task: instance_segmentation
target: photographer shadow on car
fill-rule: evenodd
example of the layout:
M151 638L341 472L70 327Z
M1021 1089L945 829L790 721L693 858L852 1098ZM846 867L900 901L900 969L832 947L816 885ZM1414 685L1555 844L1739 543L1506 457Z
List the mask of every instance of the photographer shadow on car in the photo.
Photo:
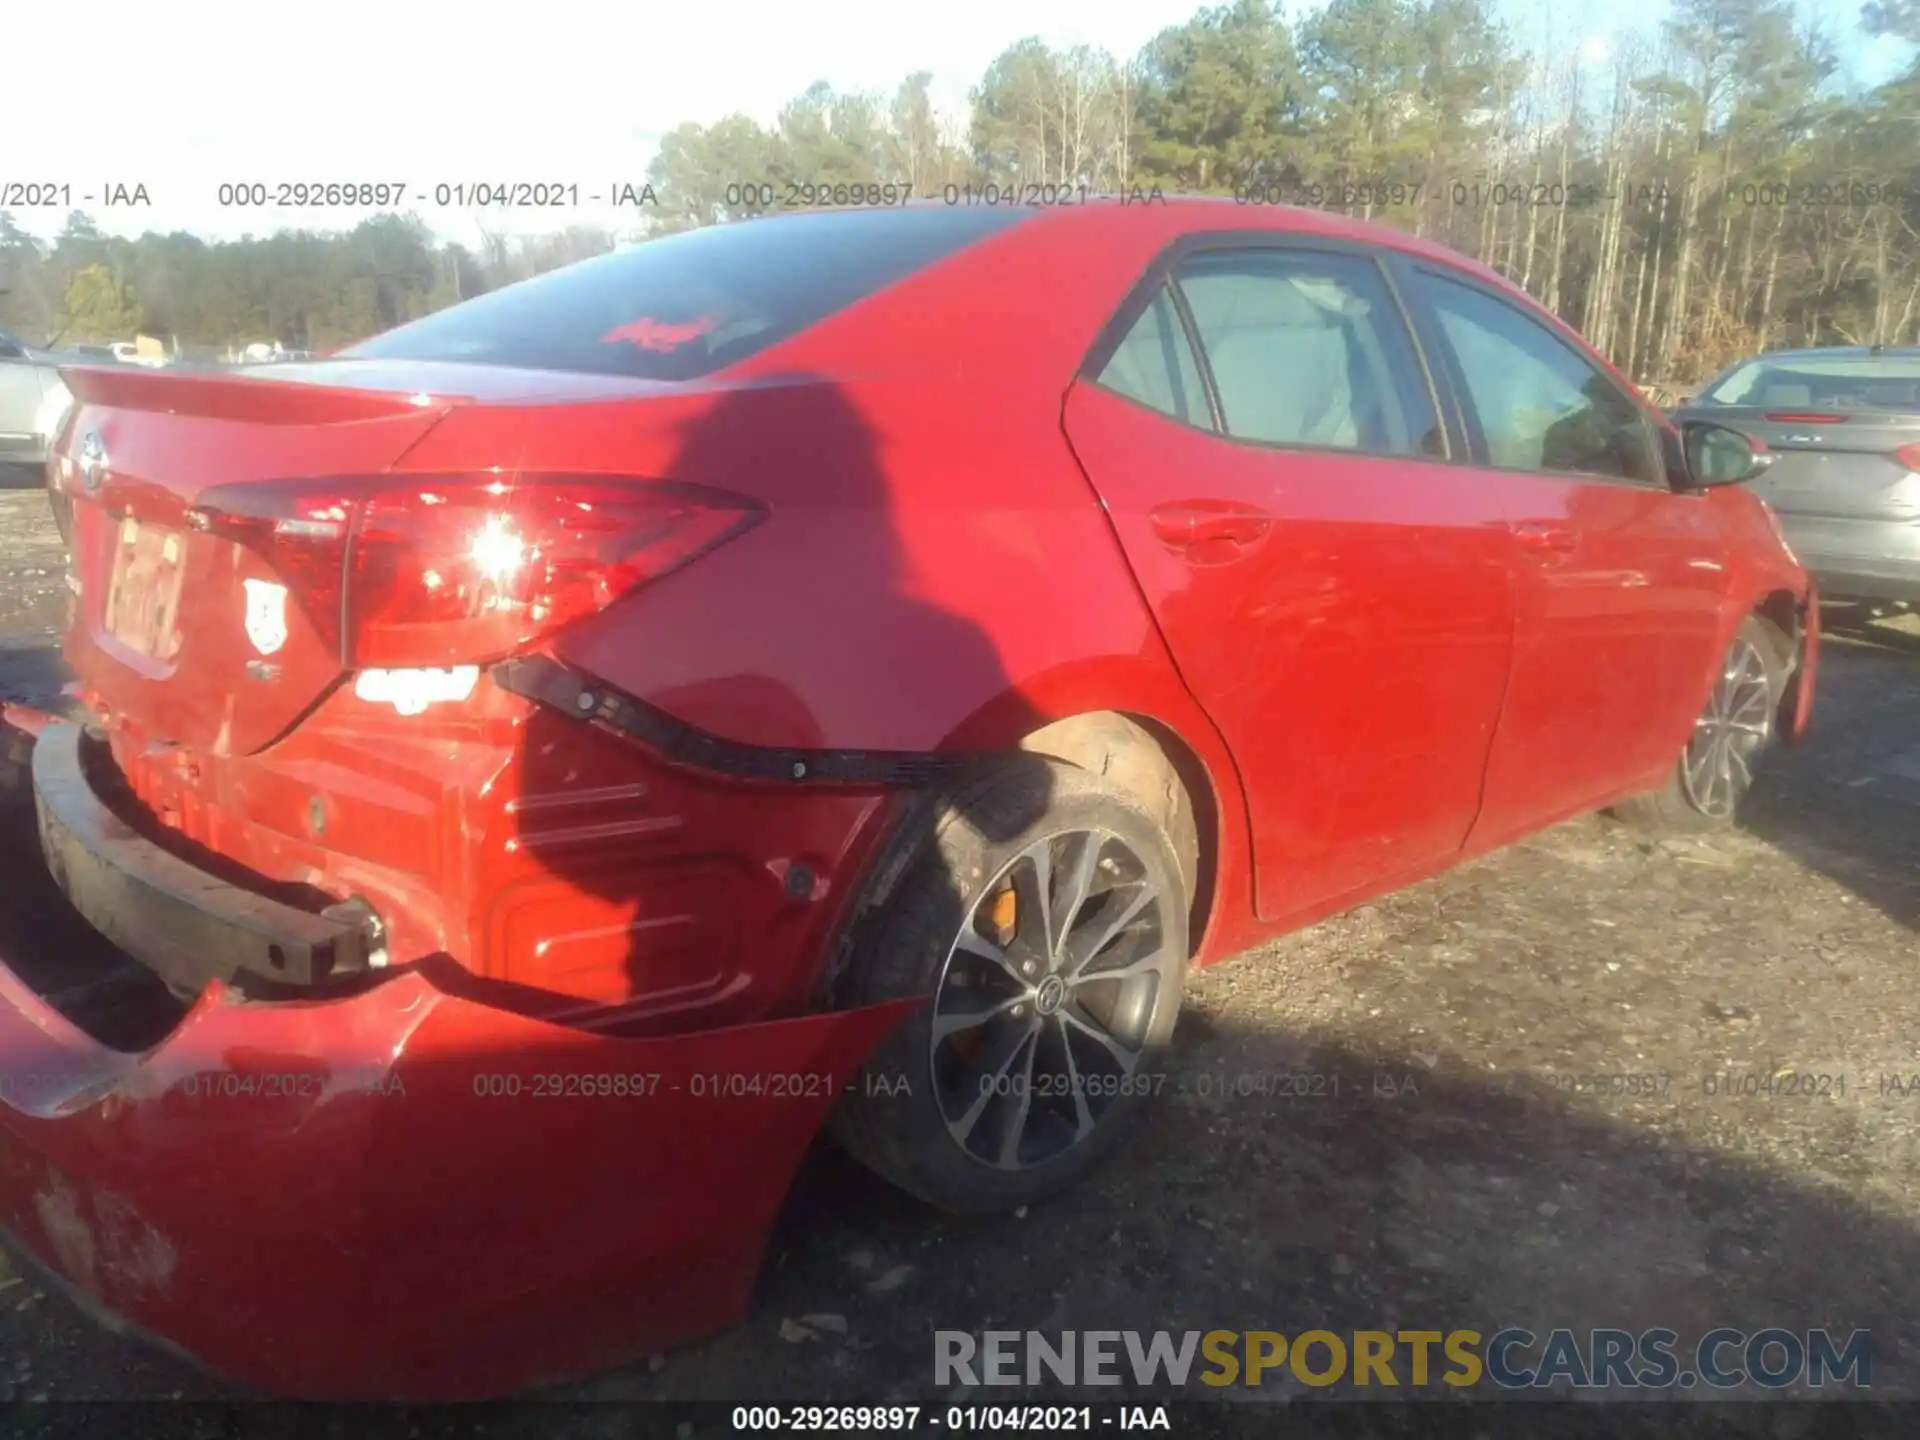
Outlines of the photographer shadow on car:
M930 590L990 596L996 566L1030 564L1038 540L1021 514L973 517L964 505L898 514L886 440L845 385L787 374L724 389L678 425L669 458L647 473L708 492L748 497L764 514L748 529L612 605L506 684L541 697L528 711L507 793L518 864L489 895L489 971L550 1020L624 1036L711 1035L724 1053L732 1094L707 1098L761 1148L756 1176L769 1221L816 1124L887 1180L951 1213L1006 1213L1061 1189L1123 1141L1146 1097L1108 1080L1150 1066L1169 1041L1187 959L1196 817L1165 802L1166 782L1129 755L1141 738L1121 717L1050 731L995 642L974 618L929 603ZM805 1079L767 1072L754 1042L784 1018L861 1011L899 1001L916 1002L834 1095L815 1095ZM978 575L955 585L954 525L973 526L979 543L959 561Z

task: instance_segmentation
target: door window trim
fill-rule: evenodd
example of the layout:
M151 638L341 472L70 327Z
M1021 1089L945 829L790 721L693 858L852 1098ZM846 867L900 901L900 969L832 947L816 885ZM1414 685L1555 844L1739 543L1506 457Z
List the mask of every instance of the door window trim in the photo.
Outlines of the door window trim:
M1335 455L1458 466L1473 464L1460 406L1435 370L1413 311L1394 276L1389 247L1336 237L1267 230L1196 231L1174 239L1157 254L1096 337L1082 361L1076 377L1098 386L1098 377L1128 333L1163 287L1170 292L1198 365L1216 429L1206 432L1171 415L1164 418L1226 442L1262 451ZM1382 452L1349 447L1257 440L1227 430L1210 358L1175 276L1181 264L1198 253L1259 252L1290 254L1329 254L1368 262L1392 303L1418 370L1419 385L1440 431L1445 454Z
M1183 295L1167 276L1137 295L1131 291L1124 306L1131 307L1136 299L1140 301L1131 321L1120 327L1103 359L1090 369L1085 361L1077 375L1115 398L1195 432L1224 438L1224 419L1207 359L1198 342L1197 330ZM1181 339L1195 364L1209 425L1202 425L1102 383L1100 378L1134 328L1163 294L1167 300Z
M1426 322L1433 352L1454 388L1472 463L1488 470L1607 485L1641 491L1684 493L1674 481L1664 431L1655 424L1638 396L1621 386L1608 370L1594 363L1594 358L1496 287L1475 276L1443 264L1403 257L1408 274L1407 291ZM1656 481L1578 471L1539 469L1498 464L1493 460L1477 408L1473 404L1460 361L1442 327L1436 304L1411 282L1422 275L1461 286L1502 307L1533 326L1596 375L1636 414L1663 479Z
M1170 268L1162 282L1199 375L1211 425L1208 433L1224 438L1230 437L1210 359L1202 342L1197 323L1183 291L1175 282Z

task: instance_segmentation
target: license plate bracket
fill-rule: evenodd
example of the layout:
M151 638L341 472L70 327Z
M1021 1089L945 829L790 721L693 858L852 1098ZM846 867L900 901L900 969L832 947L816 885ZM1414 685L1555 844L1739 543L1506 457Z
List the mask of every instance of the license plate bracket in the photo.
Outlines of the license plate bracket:
M185 539L176 532L141 524L130 516L123 521L117 533L103 617L103 628L112 639L133 652L160 661L170 661L178 652L183 639L177 622L184 577Z

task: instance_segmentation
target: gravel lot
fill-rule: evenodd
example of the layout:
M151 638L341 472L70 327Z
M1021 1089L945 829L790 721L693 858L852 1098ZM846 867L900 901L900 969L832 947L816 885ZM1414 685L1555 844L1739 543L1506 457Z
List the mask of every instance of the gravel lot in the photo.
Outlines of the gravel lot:
M934 1216L825 1150L802 1173L746 1324L708 1343L554 1392L567 1398L931 1399L932 1329L1231 1329L1672 1327L1688 1340L1715 1326L1870 1329L1877 1395L1919 1395L1920 1261L1920 999L1911 988L1920 915L1920 625L1909 621L1832 641L1813 740L1774 759L1746 830L1708 843L1653 842L1600 817L1578 821L1197 976L1180 1027L1172 1088L1131 1151L1074 1194L1018 1218L964 1224ZM97 1329L60 1299L0 1270L0 1399L220 1396L218 1385ZM61 551L41 496L0 491L0 696L46 702L62 679L52 647L66 607ZM1784 1070L1827 1077L1822 1094L1732 1094L1712 1076L1768 1076ZM1322 1075L1320 1099L1218 1094L1239 1076ZM801 1339L787 1322L822 1313L844 1318Z

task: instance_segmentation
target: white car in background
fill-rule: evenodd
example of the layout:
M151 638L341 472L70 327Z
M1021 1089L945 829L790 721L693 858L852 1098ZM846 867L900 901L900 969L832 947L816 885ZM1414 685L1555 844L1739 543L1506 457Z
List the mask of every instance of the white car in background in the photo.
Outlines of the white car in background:
M151 368L164 368L170 363L165 353L142 352L139 346L132 342L114 342L109 348L115 360L124 363L145 366Z
M44 469L50 441L72 399L59 375L55 355L0 331L0 467L18 466Z

